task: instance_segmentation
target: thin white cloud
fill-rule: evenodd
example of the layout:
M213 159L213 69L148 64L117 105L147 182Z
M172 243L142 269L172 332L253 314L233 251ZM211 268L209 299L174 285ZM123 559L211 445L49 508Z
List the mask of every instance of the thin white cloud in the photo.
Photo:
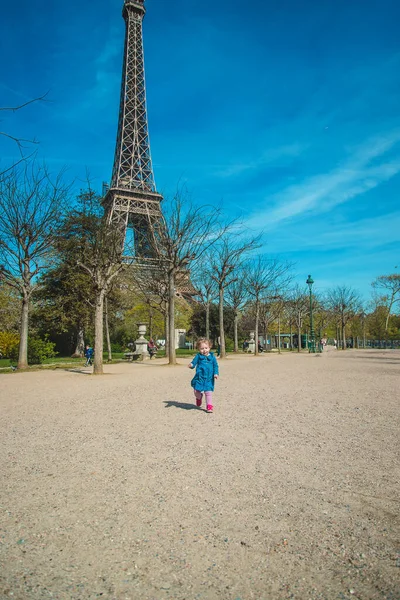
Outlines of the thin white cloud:
M315 256L315 251L321 251L325 257L326 252L342 250L375 251L396 244L400 247L400 210L375 217L368 217L351 223L337 222L331 225L326 219L316 223L315 219L308 222L301 227L294 223L284 228L280 227L270 236L276 246L284 248L285 252L312 251Z
M249 226L261 228L270 228L285 220L301 216L311 211L315 214L329 211L334 207L364 193L369 190L388 180L400 172L400 153L379 165L376 160L382 158L400 142L400 130L396 130L384 137L371 139L361 146L354 149L351 155L342 166L336 168L326 174L313 176L298 185L291 185L279 193L265 199L272 208L259 211L251 216L248 222Z

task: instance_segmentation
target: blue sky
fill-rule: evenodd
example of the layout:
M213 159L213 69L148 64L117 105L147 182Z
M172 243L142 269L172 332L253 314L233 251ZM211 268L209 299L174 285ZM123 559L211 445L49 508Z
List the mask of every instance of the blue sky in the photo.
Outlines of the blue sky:
M168 196L183 182L196 202L222 203L226 216L242 214L252 231L265 231L264 253L294 262L298 280L301 284L311 272L318 292L339 285L350 285L369 298L371 281L378 275L393 273L400 260L400 37L398 31L400 4L397 0L258 0L147 0L144 33L148 111L152 158L158 191ZM99 192L103 181L110 180L117 126L124 31L121 0L8 2L1 0L0 47L0 106L14 106L48 91L48 100L12 114L2 112L0 130L39 141L38 151L54 171L67 166L67 176L84 184L86 168ZM0 136L1 165L7 165L18 153L12 142Z

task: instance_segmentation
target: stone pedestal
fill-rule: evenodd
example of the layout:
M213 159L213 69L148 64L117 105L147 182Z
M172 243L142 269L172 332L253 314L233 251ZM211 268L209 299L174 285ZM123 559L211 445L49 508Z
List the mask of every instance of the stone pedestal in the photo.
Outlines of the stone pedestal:
M255 353L255 332L253 331L251 331L249 335L250 335L249 345L248 348L247 352L250 353Z
M184 329L175 329L175 349L185 349L186 337L186 330Z
M142 323L138 323L139 338L135 342L136 349L134 353L140 355L140 360L146 360L150 358L147 347L148 343L144 336L146 332L147 328L146 324Z

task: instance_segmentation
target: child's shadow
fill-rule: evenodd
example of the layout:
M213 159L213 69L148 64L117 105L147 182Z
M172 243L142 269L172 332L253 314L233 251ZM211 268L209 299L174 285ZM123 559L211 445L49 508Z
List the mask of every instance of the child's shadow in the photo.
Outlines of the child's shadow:
M197 407L195 404L178 402L176 401L164 401L165 405L165 408L176 407L176 408L180 408L186 410L200 410L205 411L201 407Z

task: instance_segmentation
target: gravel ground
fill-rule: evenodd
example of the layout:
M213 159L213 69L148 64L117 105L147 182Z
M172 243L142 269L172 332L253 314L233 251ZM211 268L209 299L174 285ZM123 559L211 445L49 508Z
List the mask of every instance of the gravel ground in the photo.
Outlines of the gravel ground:
M166 366L163 358L140 364L106 365L106 376L93 377L86 368L0 375L1 414L0 433L0 599L58 599L175 600L386 599L400 599L399 470L399 395L400 351L329 351L322 355L294 354L231 357L221 362L212 415L194 406L187 359L175 367Z

